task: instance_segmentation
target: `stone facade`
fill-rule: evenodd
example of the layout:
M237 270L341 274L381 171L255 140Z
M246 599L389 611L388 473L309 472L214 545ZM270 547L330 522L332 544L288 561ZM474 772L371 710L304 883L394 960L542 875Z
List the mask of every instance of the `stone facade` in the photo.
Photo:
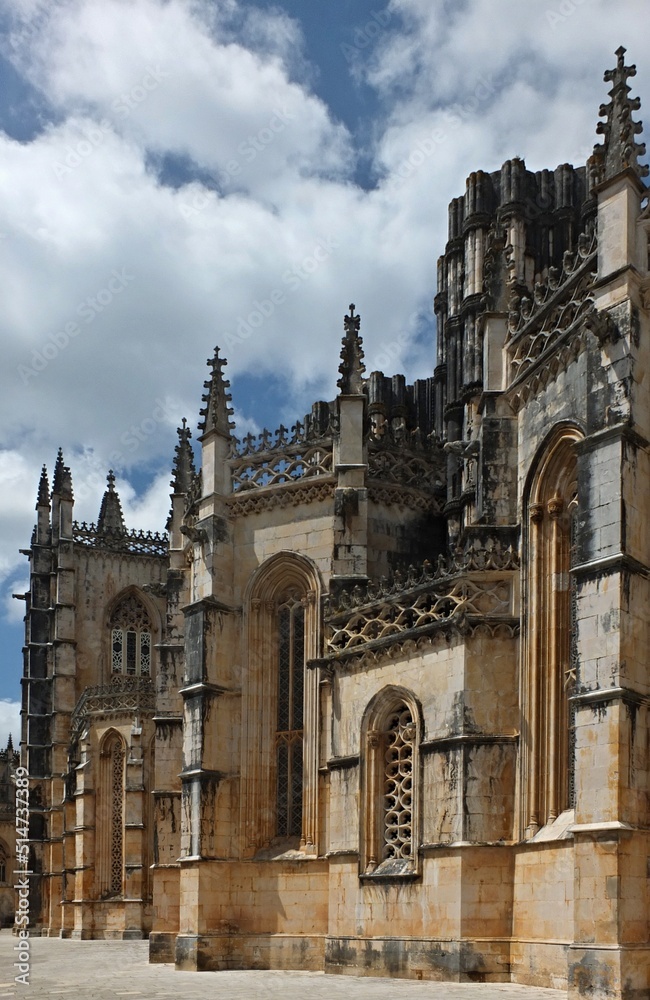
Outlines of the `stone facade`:
M0 927L13 926L16 904L14 887L15 881L14 872L17 868L16 859L16 797L15 772L19 764L19 752L14 750L11 734L5 749L0 752Z
M286 968L368 975L567 986L572 996L633 998L650 996L648 679L650 542L645 523L650 456L650 213L632 100L621 48L599 130L605 136L586 166L531 172L516 158L494 173L474 172L450 207L448 243L438 265L438 358L431 378L409 385L402 375L366 374L356 307L345 318L338 396L291 427L236 440L220 352L210 360L200 421L201 469L196 473L189 428L179 428L167 537L127 532L111 475L96 526L74 523L71 476L58 455L51 494L45 469L40 484L27 599L23 750L33 781L34 922L47 934L82 937L149 936L151 961L175 961L180 969Z

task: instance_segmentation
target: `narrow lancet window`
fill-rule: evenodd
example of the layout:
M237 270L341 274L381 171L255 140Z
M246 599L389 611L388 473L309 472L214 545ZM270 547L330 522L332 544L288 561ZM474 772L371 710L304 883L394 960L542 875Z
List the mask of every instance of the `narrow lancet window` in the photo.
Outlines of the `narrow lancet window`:
M304 626L304 609L300 601L292 597L278 608L278 682L276 748L277 783L276 792L277 824L277 837L300 836L302 823L303 759L303 704L305 631Z
M523 826L526 837L534 837L541 827L553 823L562 812L573 806L573 724L570 701L571 690L576 678L576 596L571 571L575 516L578 505L575 443L580 440L580 433L568 427L558 431L541 457L530 489L525 550L525 599L527 608L523 648L522 703L525 721L525 737L522 747L523 780L522 784Z
M389 718L385 735L384 814L384 829L383 860L392 859L410 859L412 855L412 831L413 753L414 727L410 709L403 707L393 713Z
M124 805L125 783L125 749L123 741L114 730L105 741L101 752L97 809L96 846L100 895L105 898L123 895L124 859Z
M116 739L111 748L111 841L110 894L115 895L121 895L123 880L123 833L124 755L121 743Z

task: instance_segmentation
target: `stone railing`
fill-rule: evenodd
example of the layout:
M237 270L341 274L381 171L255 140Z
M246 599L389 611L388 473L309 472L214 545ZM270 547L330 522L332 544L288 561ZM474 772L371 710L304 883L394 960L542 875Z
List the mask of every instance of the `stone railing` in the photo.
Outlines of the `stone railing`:
M333 468L333 435L336 429L334 418L326 404L316 404L314 412L288 429L282 425L275 431L264 430L257 436L249 434L242 441L232 438L230 465L233 493L276 485L283 485L307 478L314 478L331 475Z
M488 618L494 621L511 619L514 613L512 577L498 575L519 568L518 555L512 547L491 539L486 545L475 543L447 558L440 556L435 566L427 561L420 570L412 566L405 574L396 573L391 580L384 579L331 595L325 601L325 630L326 656L332 657L368 644L399 640L406 633L414 633L437 623L458 622L464 618Z
M309 445L299 443L289 444L282 448L250 454L244 457L230 460L233 493L269 486L281 485L305 479L332 475L333 468L333 447L331 441L323 441Z
M550 268L547 282L536 284L532 297L514 296L510 303L507 347L510 365L509 380L511 384L519 379L541 359L542 355L571 331L578 329L593 309L593 298L590 293L596 276L597 264L597 243L595 234L581 234L576 252L565 252L562 270Z
M162 556L167 555L168 547L168 539L166 534L141 530L121 531L113 529L98 529L95 523L77 522L76 520L73 524L73 538L74 542L86 547L108 549L127 553Z
M508 619L512 618L512 591L510 579L479 580L465 579L447 581L447 585L429 586L365 606L331 617L325 624L327 654L339 654L376 641L397 639L433 624L451 621L470 616Z
M137 715L153 712L155 708L155 690L152 678L146 677L118 676L118 674L109 684L85 688L73 712L71 723L73 732L78 732L82 727L85 720L90 716L109 716L127 714Z

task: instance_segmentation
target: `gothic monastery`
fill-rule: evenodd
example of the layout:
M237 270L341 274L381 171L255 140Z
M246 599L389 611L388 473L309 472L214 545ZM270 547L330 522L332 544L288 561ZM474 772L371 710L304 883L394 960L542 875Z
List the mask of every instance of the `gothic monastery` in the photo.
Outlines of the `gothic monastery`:
M567 987L571 997L634 999L650 997L650 532L650 212L630 68L619 48L598 130L603 138L585 166L530 171L519 158L491 173L473 172L449 210L449 238L438 266L437 349L431 377L409 385L404 376L366 372L356 308L345 317L338 395L289 428L236 439L220 352L210 360L199 426L200 468L186 424L178 432L167 534L128 531L111 473L96 525L76 522L71 474L59 452L51 486L43 469L31 546L23 688L22 760L32 778L31 870L33 932L77 938L149 937L151 962L175 962L179 969L312 969L332 973Z

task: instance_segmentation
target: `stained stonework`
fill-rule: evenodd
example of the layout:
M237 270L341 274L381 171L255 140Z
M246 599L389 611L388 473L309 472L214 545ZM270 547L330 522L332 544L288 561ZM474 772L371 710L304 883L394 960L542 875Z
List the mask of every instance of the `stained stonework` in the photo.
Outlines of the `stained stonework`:
M18 751L14 750L12 737L10 734L6 748L0 751L0 927L12 926L16 910L15 877L14 873L17 869L16 852L16 787L15 783L16 769L20 764Z
M587 165L532 172L517 158L492 173L476 171L450 206L448 242L438 264L436 361L431 377L409 384L403 376L365 371L357 307L345 316L337 395L288 427L236 439L223 357L211 357L201 411L199 472L185 420L178 433L167 535L129 532L110 473L97 525L75 523L71 473L58 455L51 493L45 471L39 485L26 620L23 755L33 780L34 925L47 934L82 937L149 936L151 961L173 961L182 969L281 968L439 980L509 982L567 988L573 997L640 999L650 991L648 678L650 542L646 528L650 470L650 273L650 209L628 80L634 73L619 49L598 145Z

